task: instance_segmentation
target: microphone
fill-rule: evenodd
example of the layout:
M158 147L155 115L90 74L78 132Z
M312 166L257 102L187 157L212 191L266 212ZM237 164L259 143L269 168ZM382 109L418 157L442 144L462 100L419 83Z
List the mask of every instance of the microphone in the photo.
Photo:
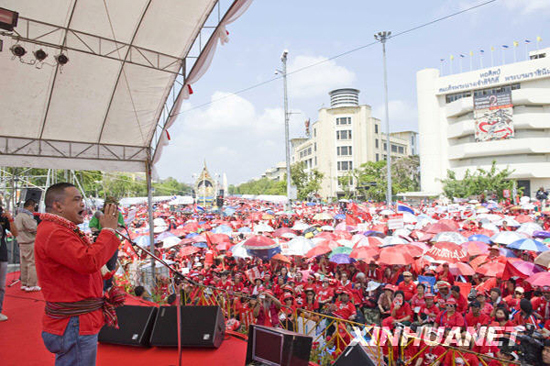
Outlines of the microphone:
M105 214L102 211L98 210L94 213L94 215L93 216L98 219L100 219ZM124 229L126 228L125 225L118 223L117 222L117 227L120 228Z

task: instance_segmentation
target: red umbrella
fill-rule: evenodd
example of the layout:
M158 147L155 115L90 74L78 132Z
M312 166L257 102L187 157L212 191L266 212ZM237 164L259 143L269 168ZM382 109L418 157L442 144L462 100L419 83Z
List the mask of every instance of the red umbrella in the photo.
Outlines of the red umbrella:
M182 237L180 236L185 236L188 232L187 230L183 229L172 229L174 230L170 230L170 234L171 233L177 236Z
M317 233L316 238L323 238L329 240L338 240L339 238L338 236L330 232L322 232L318 234Z
M443 219L439 220L439 223L453 228L455 229L450 231L458 231L460 227L460 226L456 221L449 219Z
M338 239L342 239L351 240L352 238L352 234L346 231L339 230L335 230L333 233L337 238Z
M485 276L490 277L502 277L502 275L506 266L506 264L501 262L495 261L491 262L489 262L482 265L477 268L476 272Z
M488 254L489 252L489 245L483 242L479 241L470 241L462 244L463 248L466 249L467 252L469 256L475 256L479 255Z
M468 255L466 251L459 245L451 242L436 242L425 255L430 257L438 261L444 261L450 263L455 263L461 261L465 261L468 259Z
M208 237L210 239L211 243L215 244L226 243L230 243L230 239L228 235L222 233L214 234L210 234L209 232Z
M333 250L327 246L323 245L320 245L313 248L306 253L305 257L310 258L316 257L330 252Z
M531 216L523 214L516 216L515 219L517 222L522 223L533 222L533 218Z
M196 253L200 251L200 248L192 246L188 246L186 247L182 247L179 252L180 255L183 256L188 256Z
M195 232L199 230L200 229L200 225L196 222L189 222L191 223L187 223L183 226L183 230L187 231L188 232Z
M453 231L457 231L454 226L450 226L446 224L439 222L437 223L431 224L424 228L423 231L427 233L433 234L437 234L441 232Z
M382 249L380 253L379 261L381 264L392 265L401 265L412 264L414 260L413 256L405 250L403 250L403 246L397 246L387 247Z
M377 247L383 243L382 240L376 237L364 237L359 240L354 246L354 248L367 247L377 248Z
M229 242L222 242L217 245L216 248L221 251L227 251L231 248L232 244Z
M449 271L455 276L461 275L466 276L472 276L476 273L474 269L469 265L465 263L461 262L456 262L458 263L450 263L449 266ZM442 265L437 268L438 273L439 271L440 273L443 269Z
M280 237L285 234L292 233L290 234L295 234L297 233L293 230L289 228L279 228L273 232L273 237Z
M363 247L354 248L350 254L350 258L356 259L359 260L369 260L379 256L380 250L377 248L373 247L361 246Z
M244 242L243 247L247 249L260 250L264 250L276 248L276 247L280 245L273 240L267 237L260 235L254 235L248 239Z
M533 286L537 287L550 286L550 272L540 272L533 275L526 279L526 281L530 283Z
M270 259L275 260L276 260L287 263L291 263L290 259L283 255L279 253L277 253Z

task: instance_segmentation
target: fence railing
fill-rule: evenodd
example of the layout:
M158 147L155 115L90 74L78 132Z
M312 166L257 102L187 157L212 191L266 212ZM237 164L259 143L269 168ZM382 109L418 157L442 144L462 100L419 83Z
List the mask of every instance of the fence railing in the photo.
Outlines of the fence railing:
M508 361L495 358L489 355L478 353L468 349L446 345L442 345L444 352L434 353L437 357L426 358L429 345L420 338L412 335L400 336L395 345L395 333L374 325L368 325L336 317L329 314L324 314L302 309L292 309L283 320L279 319L277 326L289 330L312 337L313 343L310 360L320 365L331 365L351 342L359 342L375 364L392 366L403 365L415 365L422 356L422 366L441 364L459 365L460 358L464 361L463 365L468 366L488 365L492 360L498 360L504 365L519 365L519 362ZM239 312L236 306L245 295L231 292L226 290L208 286L199 285L189 287L183 291L182 302L186 305L219 305L226 320L234 318L241 322L240 332L247 334L248 326L256 320L249 312ZM475 356L479 360L478 363L470 365Z

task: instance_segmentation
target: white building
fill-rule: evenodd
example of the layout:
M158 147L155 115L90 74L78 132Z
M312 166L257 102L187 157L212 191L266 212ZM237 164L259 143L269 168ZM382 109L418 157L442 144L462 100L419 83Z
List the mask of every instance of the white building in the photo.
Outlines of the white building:
M372 116L372 111L370 105L359 105L359 90L347 88L334 90L329 93L331 100L331 108L323 108L319 110L318 120L311 125L309 138L292 139L292 146L291 163L304 162L307 170L318 169L324 176L320 194L324 197L336 197L344 192L339 184L338 178L369 161L378 161L387 158L387 149L386 138L380 120ZM407 131L390 134L391 151L392 159L413 154L418 145L416 132Z
M448 169L455 171L459 179L463 177L467 169L474 172L478 167L489 168L494 159L500 169L509 168L513 171L512 178L517 179L519 187L524 187L524 194L533 196L539 186L550 187L550 58L550 48L530 53L530 60L441 77L438 69L425 69L417 72L417 84L420 142L421 188L423 192L438 193L442 191L441 179L446 178Z

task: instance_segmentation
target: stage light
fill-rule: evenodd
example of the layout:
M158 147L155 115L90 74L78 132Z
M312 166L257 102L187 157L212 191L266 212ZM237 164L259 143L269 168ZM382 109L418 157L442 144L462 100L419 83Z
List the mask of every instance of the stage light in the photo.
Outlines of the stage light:
M33 53L36 59L41 62L42 61L48 57L48 55L44 50L40 49L34 52Z
M18 19L18 13L4 8L0 8L0 28L9 31L13 31L14 27L18 26L17 25Z
M26 51L24 47L19 44L13 45L10 49L14 56L18 57L20 58L26 54Z
M58 64L62 66L68 63L69 59L65 54L60 54L56 56L55 57L55 58Z

